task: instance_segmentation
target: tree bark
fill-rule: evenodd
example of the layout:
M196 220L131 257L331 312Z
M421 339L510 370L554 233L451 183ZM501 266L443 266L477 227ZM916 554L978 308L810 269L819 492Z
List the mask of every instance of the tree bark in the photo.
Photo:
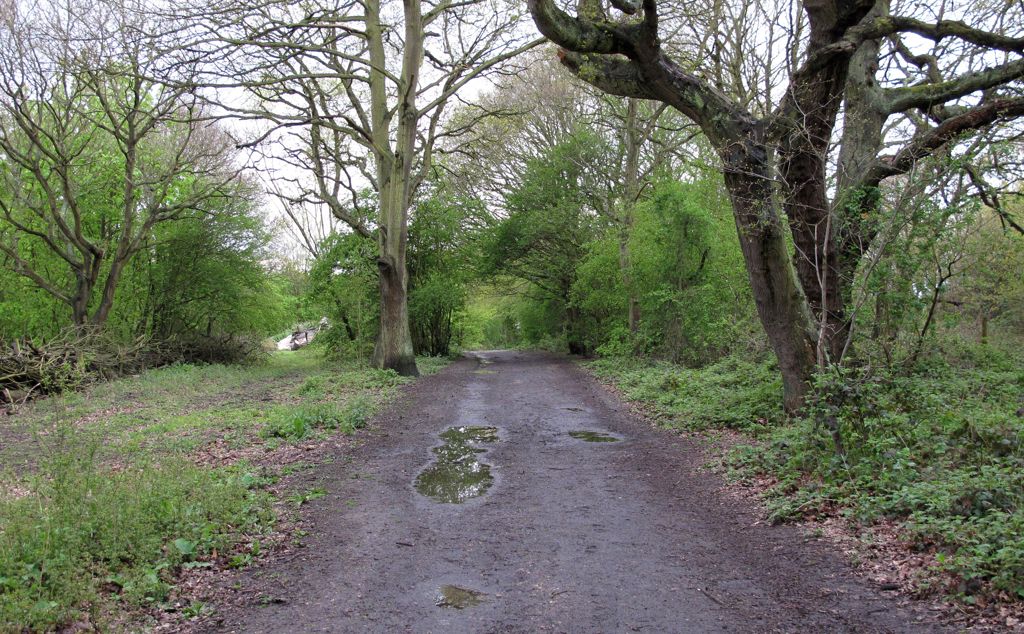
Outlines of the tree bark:
M423 23L419 0L404 0L405 45L396 106L397 128L393 149L388 141L390 115L382 70L386 64L378 0L367 3L367 31L373 68L371 72L371 98L376 169L379 188L380 224L378 229L380 289L380 327L372 359L373 366L384 369L391 369L405 376L418 376L409 322L406 257L408 230L408 215L412 193L412 166L415 156L418 113L416 106L416 93L423 56Z
M817 334L814 321L790 259L783 228L774 204L766 147L748 143L744 155L724 155L726 184L732 203L740 242L759 317L778 361L784 389L783 399L785 409L793 414L802 407L816 363Z
M640 318L640 308L630 271L631 261L629 249L629 240L633 224L634 210L640 192L639 157L642 140L637 124L638 112L638 99L627 98L627 110L624 128L625 143L624 180L624 189L620 221L619 244L619 261L623 285L627 295L628 311L628 327L631 334L638 333Z
M869 221L880 205L879 187L863 183L866 175L873 166L883 145L883 128L888 115L876 76L879 66L880 41L875 38L863 41L851 57L846 80L843 131L838 158L837 181L839 194L833 204L833 215L836 225L834 245L840 301L848 305L852 298L852 285L861 259L873 240L875 231ZM836 322L830 333L829 349L834 363L841 362L852 336L852 320L847 318ZM877 18L889 15L889 0L878 0L866 18Z
M391 369L403 376L418 376L409 325L407 294L407 277L405 271L404 261L396 262L383 257L378 262L380 277L380 329L372 357L372 363L376 368Z

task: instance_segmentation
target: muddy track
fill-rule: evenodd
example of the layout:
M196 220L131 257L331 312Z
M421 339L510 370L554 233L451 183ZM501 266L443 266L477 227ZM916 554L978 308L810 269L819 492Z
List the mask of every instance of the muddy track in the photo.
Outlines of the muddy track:
M233 595L206 626L209 631L266 632L855 632L925 632L946 630L861 580L824 545L806 542L795 528L760 525L756 511L720 493L720 480L699 470L703 454L692 442L649 427L567 360L536 353L492 352L461 360L438 375L418 381L398 403L375 420L374 435L348 457L321 468L327 495L307 511L313 529L296 555L241 574ZM490 488L460 504L436 502L415 490L416 477L439 457L440 434L452 426L497 427L497 440L471 444L465 459L490 466ZM449 593L447 603L467 602L463 610L438 604L442 587L450 585L482 594ZM594 430L622 440L590 443L567 432Z

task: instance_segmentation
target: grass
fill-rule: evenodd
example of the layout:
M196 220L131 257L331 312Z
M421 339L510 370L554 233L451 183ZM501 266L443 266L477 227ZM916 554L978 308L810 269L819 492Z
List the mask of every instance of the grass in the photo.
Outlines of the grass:
M729 357L703 369L692 369L665 362L651 362L635 357L611 357L588 362L587 367L597 376L614 382L627 399L646 404L661 425L672 428L694 430L726 428L756 433L778 424L784 419L781 403L781 380L773 363L768 361L757 362Z
M104 629L103 604L116 601L133 608L166 600L177 570L200 563L214 551L229 549L243 533L268 531L273 518L266 493L248 487L235 469L205 469L177 459L163 463L139 463L114 474L76 447L68 447L73 450L46 463L30 485L31 495L0 503L0 629L45 631L82 618L84 608L92 612L88 620Z
M841 516L856 530L888 521L897 525L901 548L931 563L916 581L918 590L949 594L965 602L1024 600L1024 364L1019 357L986 348L969 347L924 361L909 371L849 370L820 378L805 417L787 421L778 408L780 389L771 364L727 360L699 371L609 358L590 363L591 370L619 386L628 398L648 404L663 425L685 429L734 428L750 434L751 442L732 449L722 462L732 477L751 481L766 474L776 483L765 494L774 521ZM838 429L844 451L837 451L830 424Z
M268 363L246 367L178 365L95 386L81 393L36 402L0 422L0 463L6 466L0 477L0 631L47 631L82 622L102 630L164 605L178 576L188 568L245 566L260 554L260 536L273 532L277 506L268 487L279 478L312 466L289 453L291 464L278 458L275 451L288 444L316 442L335 434L355 434L409 379L352 362L328 360L310 350L274 354ZM422 358L418 363L425 375L440 370L448 361ZM314 500L321 492L284 493L284 500ZM207 610L202 604L183 608L184 617Z

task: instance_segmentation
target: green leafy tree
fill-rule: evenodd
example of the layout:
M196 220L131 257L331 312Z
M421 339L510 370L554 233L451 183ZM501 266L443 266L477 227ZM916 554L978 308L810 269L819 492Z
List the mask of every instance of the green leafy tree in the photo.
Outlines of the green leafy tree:
M67 306L73 324L103 326L110 315L123 274L159 224L210 210L231 194L230 184L237 179L233 143L203 117L198 98L190 87L195 71L177 60L150 32L153 20L113 1L76 4L74 16L59 2L41 2L20 10L0 27L0 150L6 159L0 163L0 251L10 269Z
M492 275L502 275L527 282L538 297L558 314L570 352L581 353L587 349L587 342L578 308L571 301L572 288L576 280L576 268L584 256L587 243L594 238L600 222L589 195L596 173L588 167L599 161L606 149L597 137L583 130L539 158L528 163L520 185L506 197L507 217L497 224L484 243L484 271Z
M418 353L439 356L448 355L454 342L460 338L460 332L470 286L477 274L476 265L480 258L480 239L490 221L480 200L458 194L441 182L414 207L410 229L409 257L410 291L410 318L414 348Z
M326 315L332 325L326 336L329 349L338 352L345 351L365 355L375 338L378 306L375 298L376 288L376 272L373 264L374 246L373 241L357 233L332 233L319 247L319 255L314 261L309 272L308 302L318 313Z

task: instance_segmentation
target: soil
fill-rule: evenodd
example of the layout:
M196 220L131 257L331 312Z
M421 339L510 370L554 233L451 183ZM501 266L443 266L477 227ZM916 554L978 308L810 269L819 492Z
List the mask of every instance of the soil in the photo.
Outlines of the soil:
M309 532L301 547L223 580L212 615L193 627L216 632L745 632L952 632L935 620L934 613L885 591L860 577L826 544L806 539L797 528L765 525L756 506L724 494L719 477L701 468L705 457L698 442L650 427L569 360L546 354L505 351L472 354L439 374L420 380L375 420L364 444L340 450L337 459L319 468L319 483L329 494L303 508ZM441 435L452 427L497 427L497 437L464 453L489 468L490 486L476 488L459 503L439 502L416 491L417 477L437 461ZM568 432L591 431L613 437L614 442L589 442Z

